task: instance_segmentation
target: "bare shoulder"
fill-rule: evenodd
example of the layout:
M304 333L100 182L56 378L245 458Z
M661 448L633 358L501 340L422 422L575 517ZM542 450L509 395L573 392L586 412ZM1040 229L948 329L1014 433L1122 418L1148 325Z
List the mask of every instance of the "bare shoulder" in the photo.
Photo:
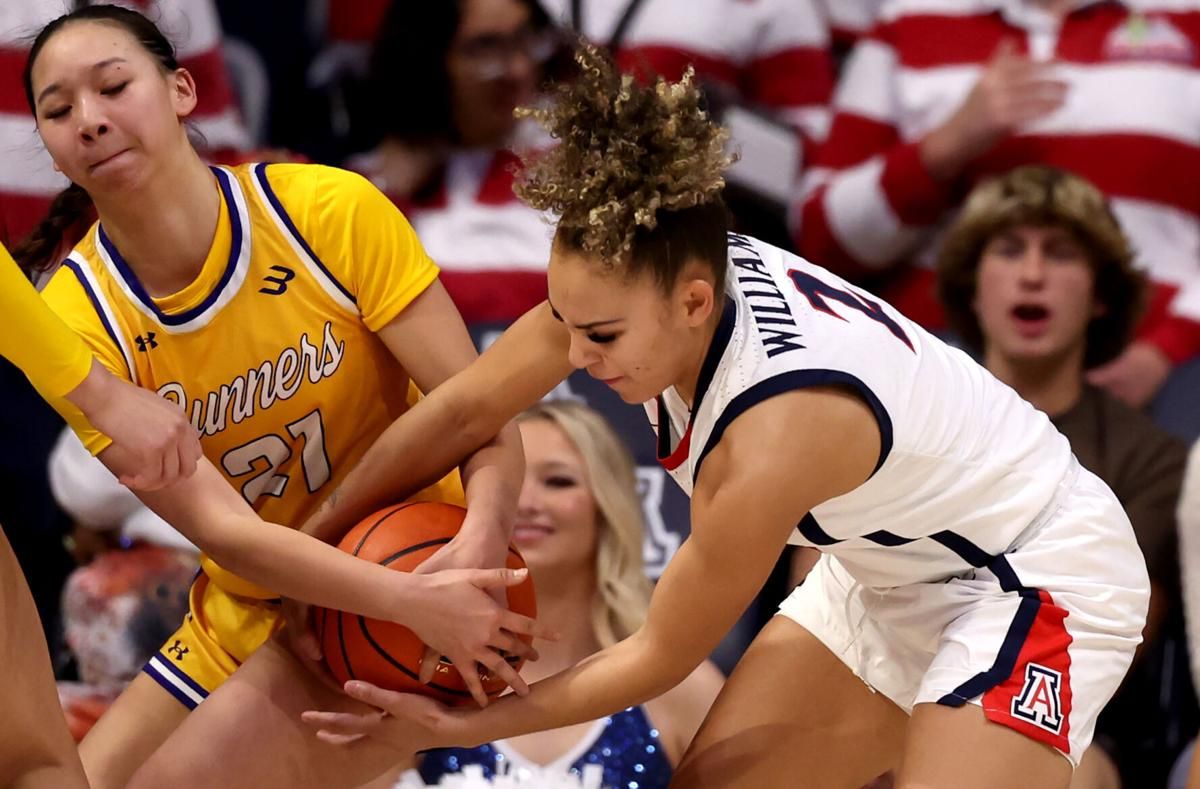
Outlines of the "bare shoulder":
M677 764L696 733L724 684L725 677L717 666L709 660L704 660L678 685L645 705L647 713L653 726L659 731L661 741L672 764Z

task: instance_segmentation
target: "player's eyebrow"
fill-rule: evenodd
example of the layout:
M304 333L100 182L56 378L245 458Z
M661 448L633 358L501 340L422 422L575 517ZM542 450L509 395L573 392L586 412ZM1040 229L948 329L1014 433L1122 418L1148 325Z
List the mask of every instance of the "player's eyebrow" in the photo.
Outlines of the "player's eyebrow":
M573 328L580 330L589 330L609 324L621 322L624 318L613 318L604 320L594 321L583 324L574 325ZM550 307L554 318L560 322L567 323L551 302Z

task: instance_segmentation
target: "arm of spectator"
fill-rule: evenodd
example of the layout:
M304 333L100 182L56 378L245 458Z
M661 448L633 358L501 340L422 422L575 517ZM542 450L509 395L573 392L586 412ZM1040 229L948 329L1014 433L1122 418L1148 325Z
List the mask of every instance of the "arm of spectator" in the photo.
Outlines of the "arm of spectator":
M1191 450L1181 489L1178 512L1178 532L1186 628L1192 676L1200 677L1200 440Z
M889 267L911 249L925 228L935 223L950 206L954 183L969 163L1021 126L1055 111L1065 99L1066 84L1052 77L1046 64L1035 63L1016 53L1013 42L1003 41L960 106L947 120L920 139L902 139L899 132L896 79L903 57L891 40L891 23L883 22L856 47L848 63L835 102L835 115L829 139L819 152L815 167L802 182L800 208L793 216L797 246L804 255L852 276Z
M898 55L886 36L886 26L879 26L873 35L859 42L844 66L833 104L831 130L803 174L798 197L791 212L793 238L800 253L848 278L858 279L891 266L918 242L922 228L932 223L950 203L950 190L927 172L919 156L916 143L903 141L898 130L899 109L895 95Z

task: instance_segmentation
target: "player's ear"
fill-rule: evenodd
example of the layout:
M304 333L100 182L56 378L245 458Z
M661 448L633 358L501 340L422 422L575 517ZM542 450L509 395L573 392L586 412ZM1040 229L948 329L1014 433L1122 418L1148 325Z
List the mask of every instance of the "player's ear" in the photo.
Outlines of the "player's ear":
M686 326L695 327L705 323L715 308L715 291L711 273L700 263L692 262L684 266L675 288L675 300L683 317Z

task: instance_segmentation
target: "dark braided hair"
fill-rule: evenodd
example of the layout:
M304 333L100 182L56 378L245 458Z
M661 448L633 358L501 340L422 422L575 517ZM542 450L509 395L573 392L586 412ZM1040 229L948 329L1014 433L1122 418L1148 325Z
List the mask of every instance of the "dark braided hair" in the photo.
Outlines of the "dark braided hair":
M26 98L31 111L36 119L36 109L31 76L34 65L41 51L51 38L68 24L76 22L98 22L117 26L126 31L157 60L164 73L172 73L179 68L174 47L153 22L138 12L120 6L100 4L82 6L53 20L44 27L33 41L22 75ZM46 216L27 238L12 249L13 256L31 278L53 265L62 246L81 235L92 218L93 206L91 198L81 186L72 183L54 199Z

